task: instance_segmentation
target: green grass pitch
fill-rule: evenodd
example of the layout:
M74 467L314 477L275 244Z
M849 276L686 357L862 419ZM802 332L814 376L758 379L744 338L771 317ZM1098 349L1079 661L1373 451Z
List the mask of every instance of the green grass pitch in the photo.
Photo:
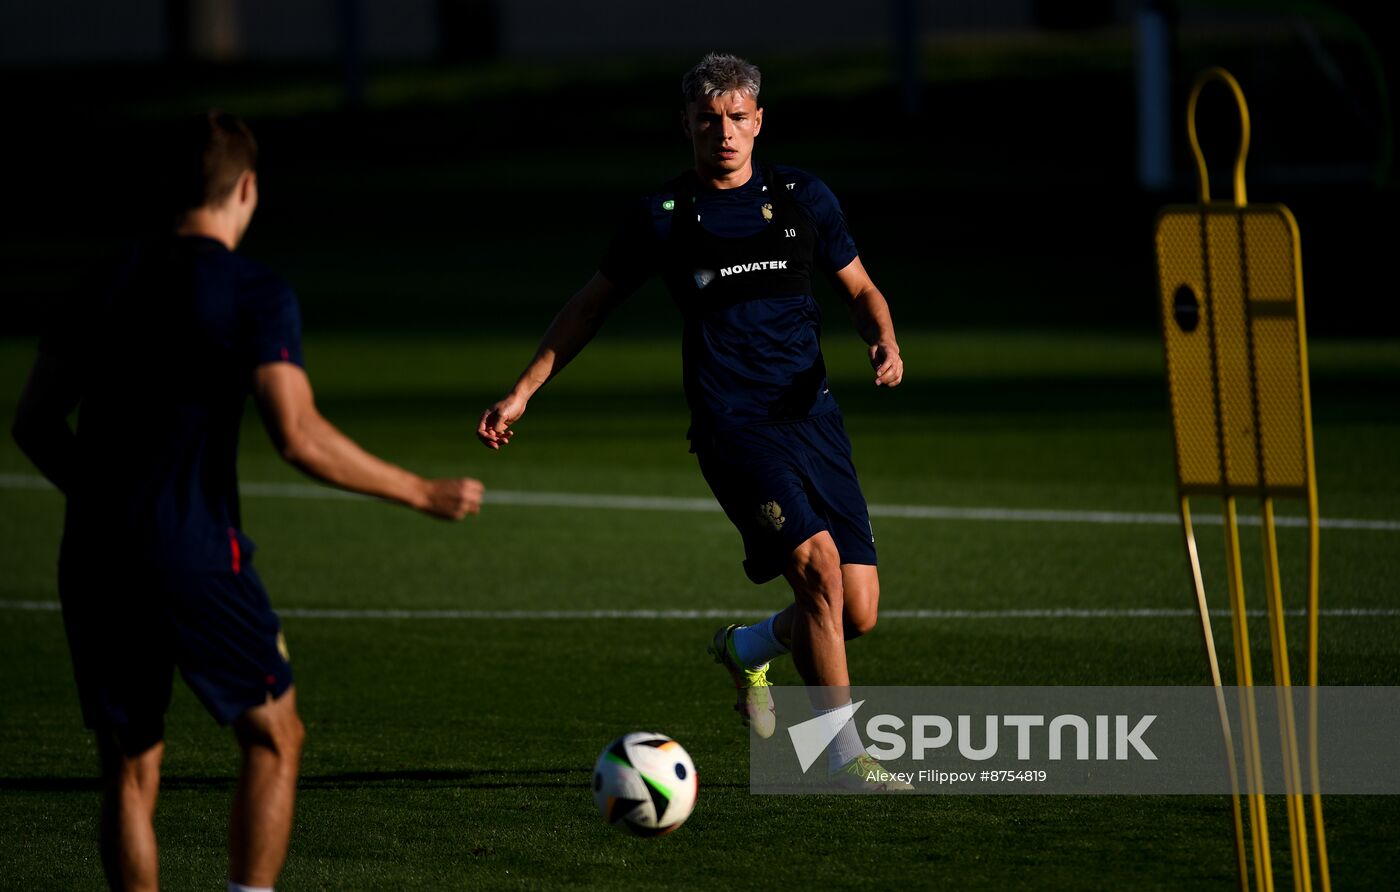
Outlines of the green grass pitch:
M339 619L285 618L308 735L293 843L282 888L683 888L935 886L953 888L1231 888L1236 880L1226 797L751 797L747 790L747 736L732 712L728 681L703 652L717 620L561 620ZM1171 512L1174 504L1171 445L1159 343L1152 336L904 332L908 379L897 392L874 392L858 341L838 322L825 346L868 498L874 504ZM720 513L489 505L481 517L450 526L367 501L246 496L245 527L260 544L255 560L279 608L520 609L779 609L790 597L781 583L755 588L742 578L738 538ZM422 472L478 475L491 490L708 497L687 447L675 338L605 336L535 400L507 452L489 455L471 437L477 414L508 385L533 348L527 340L322 334L308 339L307 360L324 414L371 449ZM885 608L1190 608L1194 602L1176 526L877 518ZM0 886L64 889L99 888L93 746L81 726L58 613L7 605L0 623ZM849 654L859 684L1201 684L1208 676L1191 618L1051 619L887 619ZM1328 518L1400 519L1400 350L1394 342L1315 343L1313 375L1322 512ZM237 752L232 742L179 687L169 717L165 784L157 818L164 882L171 888L217 888L225 876L224 828ZM662 840L633 840L602 825L592 807L588 772L602 744L626 730L661 730L684 743L701 772L699 806L684 828ZM0 462L0 601L51 601L62 504L57 493L23 485L33 470L7 439ZM1400 802L1386 797L1328 797L1326 804L1335 888L1381 887L1400 872ZM1400 531L1324 530L1321 591L1325 607L1400 608ZM1324 684L1400 684L1400 617L1326 618L1321 629ZM244 483L298 483L248 416L240 471ZM33 342L0 342L0 418L7 428ZM1223 607L1221 528L1200 526L1209 589ZM1301 532L1281 530L1292 603L1302 582ZM1253 604L1262 607L1257 529L1245 528ZM1280 883L1288 883L1282 809L1273 803L1272 836ZM1302 673L1301 621L1291 622L1295 679ZM1265 666L1266 625L1254 621L1256 665ZM779 684L798 681L787 663L775 670ZM1228 622L1217 621L1217 636L1228 654Z

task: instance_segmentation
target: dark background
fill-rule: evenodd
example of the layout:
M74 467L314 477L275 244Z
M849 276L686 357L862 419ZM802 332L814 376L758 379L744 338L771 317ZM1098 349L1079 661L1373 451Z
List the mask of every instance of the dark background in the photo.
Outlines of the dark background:
M865 263L890 299L901 328L1157 328L1152 221L1161 205L1195 201L1196 179L1185 136L1185 99L1196 73L1223 64L1239 78L1250 104L1254 131L1246 170L1251 201L1287 203L1301 224L1309 331L1315 336L1400 335L1390 261L1400 234L1394 211L1392 32L1379 17L1384 3L1020 3L1005 20L944 27L919 4L869 4L891 24L880 41L783 41L781 23L735 32L734 47L763 67L766 116L759 156L804 167L826 181L842 201ZM594 51L584 44L550 52L511 51L502 35L498 3L440 3L436 45L428 58L394 59L364 54L366 21L339 35L329 58L200 58L187 40L186 3L168 2L164 49L155 60L31 62L0 67L9 100L0 155L9 174L0 232L0 335L34 335L86 263L167 224L156 203L161 172L152 149L169 120L215 104L248 118L261 143L262 205L243 249L291 279L301 293L308 332L340 329L535 332L598 264L619 205L689 164L689 148L679 132L678 78L708 46ZM1144 188L1136 170L1136 26L1144 8L1172 21L1171 183ZM1224 89L1209 88L1198 119L1219 198L1225 198L1238 129ZM672 312L655 284L633 300L612 325L646 332L673 327ZM803 33L825 34L817 20ZM901 45L914 59L901 68Z

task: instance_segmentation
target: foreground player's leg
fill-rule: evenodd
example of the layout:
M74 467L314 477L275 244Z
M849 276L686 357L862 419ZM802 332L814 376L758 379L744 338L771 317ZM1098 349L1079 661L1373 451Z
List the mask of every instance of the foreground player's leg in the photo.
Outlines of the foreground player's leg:
M767 664L774 658L791 652L795 624L810 612L794 604L758 623L746 626L729 626L716 635L716 644L710 651L716 654L721 636L727 641L729 660L735 667L750 670L759 669L766 670ZM840 568L840 585L842 596L842 637L847 640L860 637L873 629L877 620L879 592L878 570L874 565L842 564Z
M843 633L846 640L858 638L872 631L877 623L880 590L877 566L864 564L842 564L841 569L843 584Z
M849 686L844 641L844 589L839 554L829 533L823 530L805 541L793 551L784 574L794 593L794 611L788 642L797 670L808 686L845 688Z
M792 553L785 575L794 593L794 612L791 626L790 641L795 666L806 684L815 714L822 715L851 710L844 638L844 587L838 551L829 533L823 531L804 542ZM834 774L863 755L864 750L854 723L847 722L828 747L828 769Z
M736 646L735 635L742 627L730 625L717 631L707 651L728 670L737 692L737 699L734 708L739 713L745 724L751 726L759 737L768 738L773 734L776 722L773 702L768 689L771 685L766 676L768 659L752 663L752 653L747 657L741 656Z
M840 564L838 552L829 534L823 531L795 551L787 577L794 590L795 600L789 635L795 664L807 685L815 714L821 715L852 710L844 640L865 634L874 626L878 609L878 573L873 565ZM834 783L845 788L880 791L913 788L900 782L881 781L878 763L866 753L855 721L847 721L828 747L828 769ZM775 624L781 635L783 623L780 618Z
M857 638L869 633L876 626L880 590L877 566L865 564L842 564L844 595L843 628L846 640ZM878 763L863 750L858 757L842 766L835 779L838 784L849 788L865 790L902 791L913 790L912 785L898 780L879 780L880 775L887 775Z
M158 888L158 854L153 822L160 780L160 766L165 744L159 741L136 755L127 755L114 734L98 734L98 744L104 786L101 825L101 850L104 869L110 888L130 890L154 890Z
M281 697L246 711L233 724L243 755L243 762L230 820L230 884L254 888L272 888L285 861L290 835L300 755L305 732L295 707L295 687L290 687Z
M873 630L878 617L879 583L877 566L862 564L841 564L843 600L843 637L847 640L858 638ZM794 603L762 623L737 629L734 637L742 655L742 643L749 634L767 625L771 628L774 641L773 656L790 652L794 624L799 614L798 605Z
M741 665L753 667L767 664L775 657L790 653L790 631L791 615L796 609L791 606L760 622L749 625L733 626L732 643L735 657ZM781 621L788 622L788 632L780 633L776 625Z
M739 695L735 708L762 738L771 736L776 723L766 675L769 659L792 650L800 674L809 686L846 688L844 637L847 632L843 598L845 569L840 563L839 554L830 534L823 531L799 545L791 554L785 575L794 591L794 605L752 627L729 626L717 632L709 652L729 670ZM866 585L856 586L861 618L867 613ZM857 753L852 752L845 755L853 759Z

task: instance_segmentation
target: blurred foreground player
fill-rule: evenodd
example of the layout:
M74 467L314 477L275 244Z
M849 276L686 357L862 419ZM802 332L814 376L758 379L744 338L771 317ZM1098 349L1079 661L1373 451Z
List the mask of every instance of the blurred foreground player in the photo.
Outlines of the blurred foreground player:
M87 284L44 339L20 400L13 436L32 461L67 497L59 573L60 596L85 722L96 734L104 786L100 845L109 883L116 889L156 889L159 877L153 824L163 746L163 722L176 666L215 720L233 726L243 759L229 826L229 889L272 888L286 857L303 731L280 623L252 564L253 543L241 531L235 460L241 417L250 391L281 456L312 477L344 489L400 502L430 515L455 520L478 510L483 486L471 478L426 480L367 454L318 414L303 363L296 295L282 279L234 253L257 206L256 144L248 128L234 116L212 112L188 123L172 147L178 219L174 234L137 249ZM79 412L76 435L66 421L75 406Z
M766 672L770 659L790 652L819 712L850 709L845 640L867 633L876 622L879 587L873 536L838 405L829 391L820 344L821 314L813 297L812 276L820 268L845 300L867 351L877 388L898 386L904 366L886 301L864 269L836 199L822 181L796 168L755 163L752 152L763 122L758 68L731 55L710 54L682 78L683 128L692 143L694 166L639 202L615 239L599 271L561 310L510 393L482 414L477 435L491 449L507 444L531 397L583 349L615 306L651 276L660 274L684 319L683 360L685 389L692 416L690 439L700 470L745 543L745 572L755 584L783 576L792 588L794 603L755 626L728 626L716 632L710 651L728 670L739 693L736 708L761 737L770 737L776 725ZM829 750L829 768L836 783L861 789L891 787L872 780L878 767L865 752L853 722L848 722Z

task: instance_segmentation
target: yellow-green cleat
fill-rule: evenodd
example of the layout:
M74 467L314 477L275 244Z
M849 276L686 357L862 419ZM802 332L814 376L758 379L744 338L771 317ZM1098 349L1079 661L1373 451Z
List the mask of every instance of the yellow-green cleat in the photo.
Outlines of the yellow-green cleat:
M829 776L833 785L842 789L857 792L906 792L915 790L912 784L893 776L875 759L867 754L863 753Z
M760 738L770 738L775 731L776 721L773 699L768 689L771 685L766 676L768 664L753 668L746 668L739 661L732 642L733 632L740 626L732 624L717 631L711 644L707 649L714 659L728 670L738 695L734 708Z

